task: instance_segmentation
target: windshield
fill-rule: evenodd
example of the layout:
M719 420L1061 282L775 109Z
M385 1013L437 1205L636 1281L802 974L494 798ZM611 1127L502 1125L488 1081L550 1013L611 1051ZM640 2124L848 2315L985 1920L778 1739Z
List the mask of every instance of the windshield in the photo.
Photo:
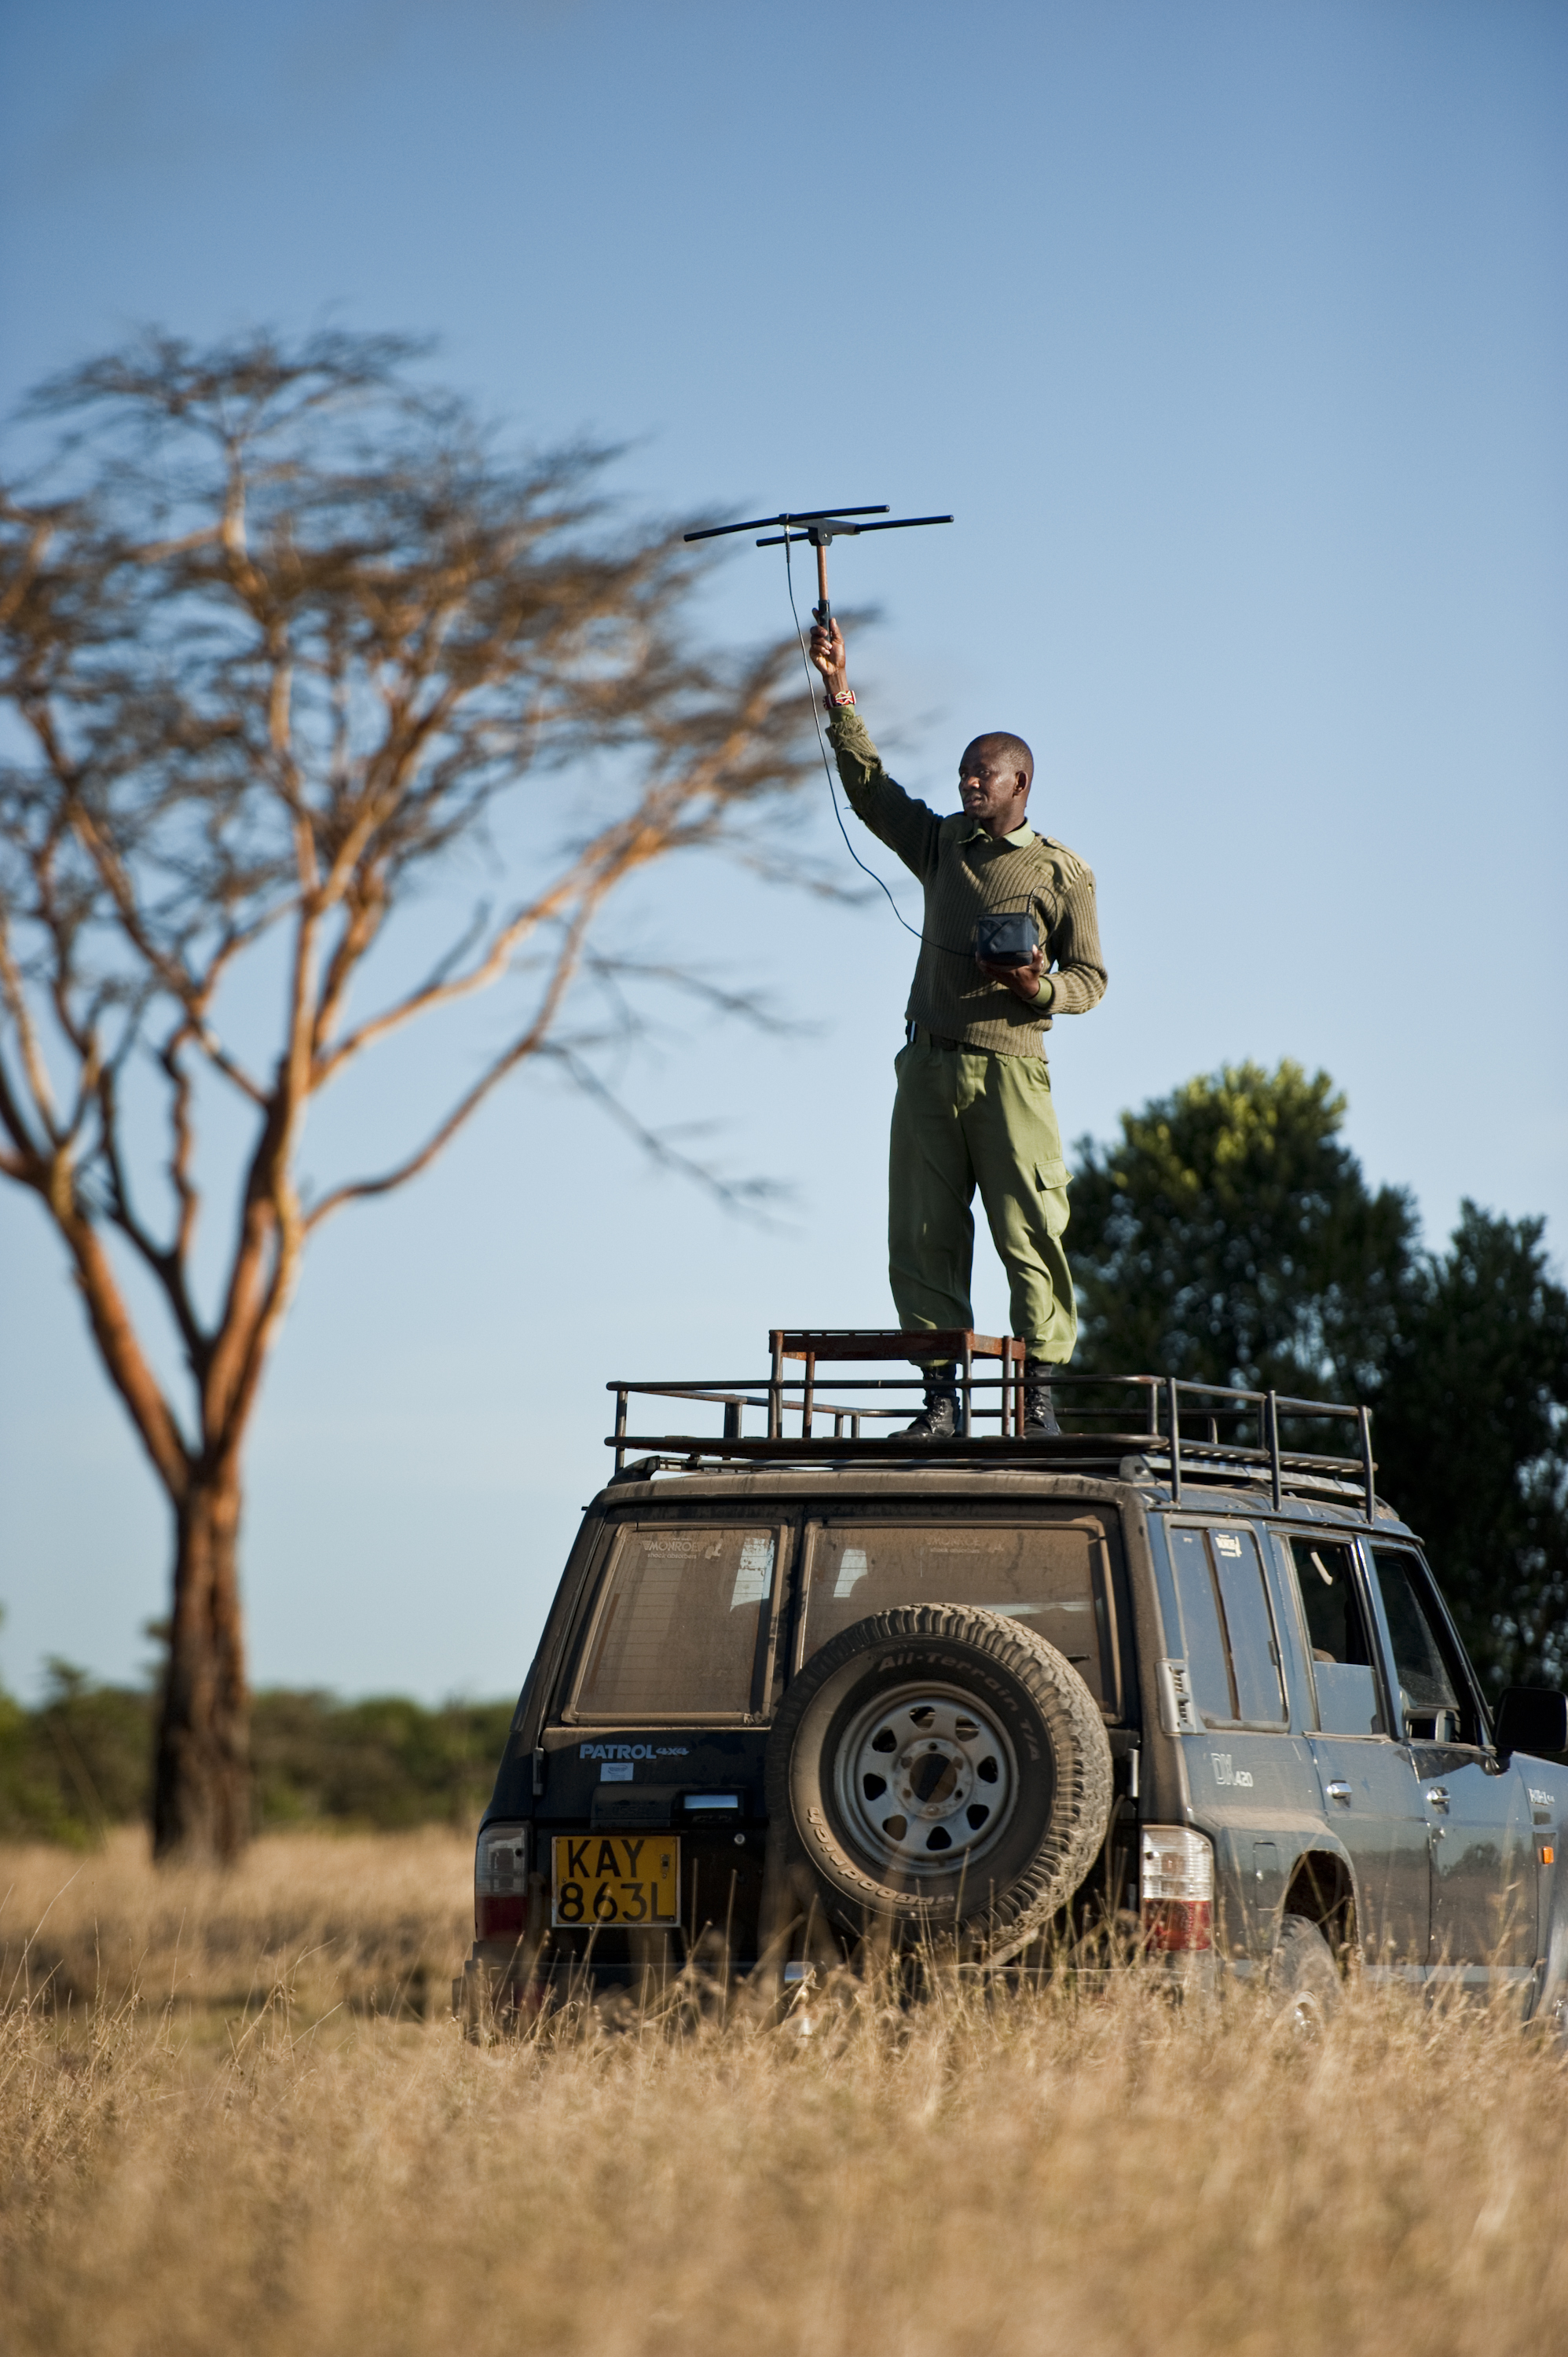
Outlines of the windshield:
M1020 1526L945 1523L920 1525L834 1520L812 1532L804 1654L808 1657L850 1624L897 1605L945 1602L980 1606L1016 1619L1043 1636L1077 1668L1097 1700L1105 1703L1115 1692L1103 1601L1110 1555L1105 1530L1098 1521L1081 1520Z

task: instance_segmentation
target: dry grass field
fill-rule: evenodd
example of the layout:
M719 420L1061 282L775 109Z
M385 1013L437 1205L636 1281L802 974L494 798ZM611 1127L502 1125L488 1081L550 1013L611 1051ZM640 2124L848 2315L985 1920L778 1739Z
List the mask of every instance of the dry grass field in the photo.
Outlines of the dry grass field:
M470 2047L434 2000L466 1948L468 1847L451 1835L269 1838L234 1878L154 1877L129 1839L82 1863L43 1850L0 1856L9 2002L0 2018L0 2312L7 2357L265 2352L265 2357L1015 2357L1123 2353L1537 2357L1568 2340L1568 2068L1502 2015L1356 1992L1321 2041L1305 2045L1253 2005L1179 2011L1131 1980L1108 1997L1062 1992L1001 2001L949 1994L912 2015L870 2002L799 2024L575 2026L518 2046Z
M118 2007L134 1991L142 2014L243 2016L285 1975L293 1991L295 2018L317 2019L332 2007L398 2017L446 2008L452 1977L472 1937L472 1839L435 1826L398 1835L282 1833L257 1841L231 1875L150 1868L145 1835L128 1826L113 1832L102 1848L81 1857L48 1845L0 1849L0 1994L14 2001L44 1990L51 2005Z

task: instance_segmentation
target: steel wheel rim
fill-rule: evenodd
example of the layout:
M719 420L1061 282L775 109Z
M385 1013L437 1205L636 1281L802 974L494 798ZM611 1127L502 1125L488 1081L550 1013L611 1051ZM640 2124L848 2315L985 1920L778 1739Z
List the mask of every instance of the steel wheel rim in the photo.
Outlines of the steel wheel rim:
M842 1822L862 1849L882 1866L917 1878L948 1878L980 1860L997 1843L1011 1819L1020 1789L1015 1757L1009 1738L996 1717L960 1688L923 1682L887 1691L854 1716L836 1751L833 1783Z

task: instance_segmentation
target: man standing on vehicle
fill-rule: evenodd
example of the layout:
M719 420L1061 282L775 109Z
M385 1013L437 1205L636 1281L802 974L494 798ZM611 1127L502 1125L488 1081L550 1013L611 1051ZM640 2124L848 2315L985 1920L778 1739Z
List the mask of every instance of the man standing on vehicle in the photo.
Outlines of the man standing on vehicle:
M1048 1377L1070 1358L1078 1332L1073 1287L1062 1241L1069 1219L1068 1179L1042 1040L1055 1016L1090 1010L1106 989L1091 872L1069 849L1030 828L1026 816L1034 759L1022 738L994 731L972 741L960 760L961 813L941 818L889 778L847 686L844 642L837 622L812 630L811 656L825 683L838 772L854 812L924 885L922 939L907 1006L890 1139L889 1279L903 1330L970 1328L975 1186L1009 1280L1011 1330L1026 1342L1026 1432L1057 1432ZM907 1432L920 1440L954 1437L959 1421L952 1361L919 1360L929 1373L924 1409ZM1006 913L1033 917L1038 943L1020 964L985 963L975 951L978 920Z

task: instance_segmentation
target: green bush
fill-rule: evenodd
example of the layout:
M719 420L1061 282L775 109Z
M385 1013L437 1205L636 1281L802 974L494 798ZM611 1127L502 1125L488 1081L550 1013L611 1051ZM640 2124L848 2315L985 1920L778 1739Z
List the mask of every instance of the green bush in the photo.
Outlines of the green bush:
M262 1826L324 1820L391 1830L432 1821L459 1823L477 1818L492 1789L512 1717L512 1703L450 1704L431 1711L406 1698L389 1695L345 1705L328 1694L279 1690L257 1694L252 1704L252 1745L258 1820Z
M252 1738L257 1827L317 1823L392 1830L429 1822L461 1824L476 1820L490 1792L511 1720L511 1703L451 1704L432 1710L397 1695L346 1704L329 1694L280 1689L258 1693L252 1700ZM0 1840L48 1839L81 1846L99 1839L109 1826L147 1817L156 1696L146 1689L94 1684L81 1671L58 1659L48 1663L48 1684L40 1706L29 1710L0 1691Z

